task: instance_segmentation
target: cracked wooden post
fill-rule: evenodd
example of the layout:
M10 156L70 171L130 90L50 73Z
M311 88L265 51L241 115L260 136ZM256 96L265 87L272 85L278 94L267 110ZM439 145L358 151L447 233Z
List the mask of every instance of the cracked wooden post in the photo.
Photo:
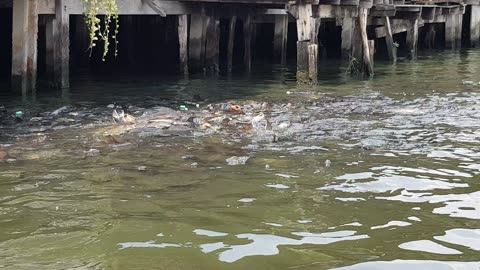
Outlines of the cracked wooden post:
M178 28L179 50L179 55L180 71L183 75L187 76L188 74L188 15L178 15Z
M476 5L472 5L471 8L470 32L470 46L473 47L479 47L480 45L480 6Z
M227 56L227 69L229 72L232 71L233 65L233 54L235 38L237 16L232 16L231 20L230 18L229 31L228 41Z
M415 59L417 55L418 39L418 19L416 19L410 21L410 28L407 32L407 36L406 41L407 47L410 53L410 58Z
M367 8L359 8L359 29L363 50L362 48L363 60L363 64L364 68L361 69L365 71L364 72L365 76L373 76L374 73L372 60L370 57L370 53L368 39L366 30L367 26L367 20L368 12Z
M297 83L314 83L317 81L318 51L318 31L320 23L320 18L312 18L312 5L303 3L298 6L297 31Z
M352 46L354 25L354 18L350 17L346 17L342 19L342 23L341 44L341 52L342 58L347 59L349 59L352 53Z
M55 40L55 82L60 89L67 88L70 86L69 81L69 50L70 42L69 35L70 31L69 24L69 14L67 4L68 6L69 1L65 0L55 0L55 16L56 28L57 34Z
M34 91L36 86L37 68L37 47L38 27L37 0L17 0L13 2L13 8L12 49L12 86L13 90L20 92L24 95L30 91Z
M391 27L390 18L388 17L384 17L384 21L386 28L386 34L385 38L387 49L388 57L390 61L396 62L397 58L397 48L393 39L392 29Z
M276 15L275 19L274 36L274 57L275 61L279 61L281 65L285 65L286 63L287 46L288 26L288 15Z
M251 54L252 34L252 22L251 15L247 15L244 19L243 25L244 37L244 64L247 71L251 71Z

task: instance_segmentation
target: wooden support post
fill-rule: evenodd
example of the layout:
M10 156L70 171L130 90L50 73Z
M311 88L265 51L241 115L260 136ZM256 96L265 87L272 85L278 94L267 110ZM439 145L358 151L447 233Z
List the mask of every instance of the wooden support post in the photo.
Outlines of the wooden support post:
M19 0L13 2L13 17L12 40L12 88L16 91L26 94L30 91L34 91L36 86L37 66L37 47L38 27L37 0Z
M228 41L227 58L227 69L229 72L232 71L233 65L233 54L235 38L237 16L233 16L230 20L229 31Z
M179 50L179 54L180 72L186 76L188 75L188 15L178 15L178 28Z
M251 69L251 54L252 34L252 20L251 15L247 15L244 19L243 25L244 37L244 64L247 70L250 71Z
M456 17L457 23L456 21L455 36L455 47L456 49L460 49L462 44L462 34L463 18L463 14L457 14Z
M71 43L77 45L74 47L77 51L75 56L77 60L75 64L87 65L89 61L88 53L89 43L89 35L87 31L87 27L84 16L80 16L76 15L75 18L75 24L74 43Z
M386 34L385 38L386 42L388 57L391 61L396 62L397 56L397 48L395 43L393 39L393 36L391 27L390 18L388 17L384 17L384 21L386 28Z
M363 63L366 68L365 73L366 76L373 76L374 72L373 71L373 65L372 61L370 57L370 53L367 34L366 30L367 24L367 17L368 13L367 8L359 8L359 23L361 38L363 49L362 51L363 55Z
M470 32L470 46L473 47L479 47L480 45L480 6L476 5L472 5L471 8Z
M308 72L310 82L315 83L317 83L318 79L318 70L317 72L318 66L318 44L311 44L309 45L308 46L308 58L309 68L308 66L309 74Z
M297 83L316 83L318 73L317 69L318 65L318 33L321 19L312 17L312 4L302 4L298 6L297 33L298 37L297 46Z
M429 49L433 49L435 46L436 35L435 26L434 24L429 24L425 26L427 29L425 39L425 47Z
M46 63L46 70L47 78L50 82L54 83L55 73L55 40L57 32L56 30L56 26L55 17L51 15L50 14L46 20L45 30L46 50L46 57L45 55Z
M455 36L456 25L457 21L455 17L457 15L446 15L445 28L445 48L450 49L455 49L456 41L456 34Z
M369 46L369 50L370 60L372 64L372 66L374 66L374 62L375 46L375 40L369 40L368 42Z
M287 45L288 25L288 15L276 15L275 19L274 38L274 57L275 61L279 61L282 65L286 64Z
M407 32L407 36L406 41L407 47L410 53L410 58L415 59L417 55L418 39L418 19L416 19L410 21L410 28Z
M346 17L344 18L343 19L342 27L341 40L341 50L342 58L347 59L351 56L352 52L352 45L353 35L355 23L354 24L354 19L350 17Z
M55 18L57 34L55 40L55 65L56 69L55 74L55 81L59 88L69 88L69 52L70 40L69 36L70 32L69 27L69 20L68 5L69 1L65 0L55 0Z
M190 67L196 70L203 68L205 47L204 28L204 22L205 18L204 14L192 14L191 17L190 24L189 47L189 55Z

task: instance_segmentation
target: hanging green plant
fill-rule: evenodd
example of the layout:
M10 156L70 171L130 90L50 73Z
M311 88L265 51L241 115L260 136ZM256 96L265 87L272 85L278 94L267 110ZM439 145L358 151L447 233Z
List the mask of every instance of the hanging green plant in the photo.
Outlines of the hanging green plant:
M102 61L104 61L109 52L110 42L110 35L115 45L114 54L116 58L118 55L118 38L117 38L119 27L119 21L118 6L116 0L84 0L84 5L85 19L89 33L90 43L89 47L91 56L92 50L96 47L99 41L103 41L103 50ZM100 12L104 12L104 26L101 25L101 20L99 16ZM111 35L111 27L112 21L114 24L113 32Z

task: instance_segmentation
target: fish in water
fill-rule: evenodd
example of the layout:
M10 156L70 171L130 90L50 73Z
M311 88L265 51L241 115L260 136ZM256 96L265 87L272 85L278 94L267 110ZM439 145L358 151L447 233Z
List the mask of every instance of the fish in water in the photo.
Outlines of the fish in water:
M114 109L112 114L113 122L117 124L134 124L136 121L135 117L132 116L128 114L124 114L126 113L122 110L120 109Z

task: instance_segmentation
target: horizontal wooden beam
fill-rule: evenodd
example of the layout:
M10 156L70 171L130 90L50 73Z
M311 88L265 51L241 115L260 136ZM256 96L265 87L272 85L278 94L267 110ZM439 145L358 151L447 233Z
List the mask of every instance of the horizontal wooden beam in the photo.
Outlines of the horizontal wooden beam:
M410 21L406 20L404 20L392 19L391 26L392 34L396 34L407 31L411 29L411 25ZM386 26L383 26L375 28L375 37L377 38L381 38L386 37L387 31L387 30ZM423 26L423 22L419 22L417 27L421 27Z

